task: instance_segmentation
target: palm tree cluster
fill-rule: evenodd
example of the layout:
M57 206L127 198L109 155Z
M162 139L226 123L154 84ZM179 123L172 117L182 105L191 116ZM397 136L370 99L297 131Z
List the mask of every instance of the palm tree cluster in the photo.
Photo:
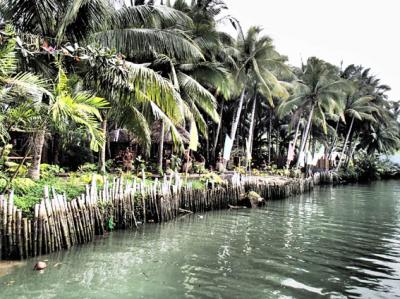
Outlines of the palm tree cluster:
M235 18L222 13L228 8L222 0L162 1L157 5L153 1L73 0L0 0L0 77L0 148L9 143L11 132L19 131L28 134L30 142L25 151L25 156L32 155L29 173L30 178L38 179L45 140L50 140L54 147L52 161L58 164L61 145L73 142L91 153L98 151L99 171L105 172L106 159L111 157L106 150L111 129L123 129L135 136L138 151L151 160L152 147L159 150L158 164L163 169L164 135L172 136L174 154L183 154L184 150L194 151L205 157L207 166L213 166L224 151L225 167L231 155L242 156L248 168L269 164L299 168L309 153L313 154L323 145L326 158L339 153L337 169L349 165L355 153L363 150L369 153L382 153L396 150L400 147L398 112L398 103L389 100L387 94L389 88L362 66L351 65L343 69L315 57L310 58L299 68L289 65L286 57L275 49L272 39L264 35L260 27L252 27L245 33ZM234 37L221 30L220 24L228 21L236 30L238 36ZM151 128L160 123L161 137L154 145ZM185 143L182 131L188 132L189 142Z

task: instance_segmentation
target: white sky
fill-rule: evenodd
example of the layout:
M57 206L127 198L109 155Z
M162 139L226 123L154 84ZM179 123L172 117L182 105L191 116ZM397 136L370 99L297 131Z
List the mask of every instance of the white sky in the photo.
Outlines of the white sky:
M274 39L274 44L281 54L287 55L291 64L298 66L310 56L315 56L337 65L343 60L345 66L352 63L370 67L373 74L382 80L381 82L390 85L393 90L389 93L391 100L400 100L400 1L395 0L267 0L224 0L229 8L229 14L237 18L245 31L250 25L259 25L264 29L264 33Z

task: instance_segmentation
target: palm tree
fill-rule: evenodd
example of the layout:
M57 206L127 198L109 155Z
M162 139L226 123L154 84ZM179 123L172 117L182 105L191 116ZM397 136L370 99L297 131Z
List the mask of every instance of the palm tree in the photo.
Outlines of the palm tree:
M372 112L377 112L377 109L374 107L369 105L373 98L372 96L364 96L360 95L358 91L353 91L347 97L346 101L346 105L343 110L344 118L351 119L350 123L343 146L342 150L336 170L339 170L341 165L343 161L344 154L346 153L347 145L348 142L353 130L354 121L357 120L361 121L363 120L375 122L375 118L372 116Z
M352 158L356 145L356 141L351 147L353 132L359 139L358 148L367 149L368 153L389 151L395 148L398 141L398 125L396 125L396 116L392 108L391 102L388 99L386 92L390 90L389 86L380 83L381 80L370 74L370 69L361 66L349 65L343 72L341 76L346 79L351 80L356 87L354 91L347 100L347 105L355 105L355 111L348 110L353 113L354 117L349 116L354 124L352 130L348 130L342 152L343 154L349 138L350 140L348 161ZM363 117L363 122L356 121ZM360 102L357 101L357 97L360 97ZM362 112L358 114L354 112Z
M50 96L51 95L47 89L48 87L47 83L41 78L30 73L17 73L17 60L15 50L16 41L12 28L8 26L5 29L5 34L1 43L0 41L0 109L1 113L0 122L0 141L5 144L9 137L9 131L14 124L14 121L7 121L7 114L26 99L37 100L41 98L43 94Z
M191 19L185 14L166 6L144 5L124 5L118 9L111 0L95 0L91 1L73 0L17 0L10 2L6 0L0 0L0 13L15 26L18 31L27 34L34 34L46 37L47 43L53 47L61 46L67 42L78 43L84 46L94 42L103 46L115 49L131 59L138 61L151 57L152 51L185 60L201 59L203 56L199 48L187 37L183 31L176 29L170 29L171 26L183 26L187 27L192 25Z
M126 61L115 55L111 56L106 54L88 52L91 58L86 60L85 66L81 72L77 72L84 78L85 85L89 88L96 91L99 95L110 100L112 109L108 110L102 125L105 135L107 130L107 120L111 119L120 127L124 127L134 132L141 143L145 152L149 152L151 143L150 130L150 124L155 120L160 119L168 126L171 131L173 139L178 148L182 151L182 142L181 137L175 126L183 124L184 120L183 101L179 93L174 86L171 81L165 78L148 67L147 66ZM105 146L103 146L99 162L100 170L104 172L105 154Z
M71 122L86 128L90 135L90 146L92 150L98 151L99 147L104 141L104 136L99 127L99 121L101 121L101 117L99 109L103 109L108 107L108 103L102 98L96 97L90 92L73 89L66 75L60 65L57 82L54 88L53 96L36 103L37 114L40 116L40 124L35 128L32 149L33 160L28 170L28 177L37 181L40 177L40 166L43 146L45 141L46 131L51 127L58 129L66 129Z
M152 58L155 53L164 53L183 62L192 62L204 58L198 46L193 42L182 31L168 28L172 25L191 27L192 23L191 19L179 11L163 6L146 5L134 6L124 6L119 9L114 8L111 1L106 0L86 1L42 1L41 6L27 1L16 1L10 5L4 7L3 12L6 17L11 20L20 31L31 34L37 34L47 37L43 44L52 53L70 56L81 50L68 46L68 42L78 42L82 45L88 45L94 41L102 45L114 48L124 53L125 57L107 57L101 53L96 53L94 63L90 62L86 64L86 74L82 74L86 86L91 89L95 88L99 95L108 98L114 108L111 113L118 123L129 127L144 140L144 148L149 149L150 131L147 123L148 117L142 114L142 109L149 111L157 118L162 118L171 124L179 122L182 118L177 107L181 101L179 94L173 89L171 84L150 70L144 65L137 65L127 60L139 62ZM49 78L53 77L55 71L48 68L49 63L48 59L41 60L40 53L31 60L31 67L35 70L41 72L45 70ZM100 169L104 171L105 153L105 148L103 144L100 156ZM105 133L107 129L107 116L101 125ZM54 51L53 46L62 46L62 51ZM178 144L180 138L174 129L174 135ZM135 81L140 89L130 87ZM47 14L50 7L57 13ZM171 100L164 101L160 95L166 96ZM91 52L93 46L83 48ZM82 59L82 55L77 55L78 59Z
M237 63L238 67L236 74L236 79L240 85L241 91L236 110L232 123L230 135L230 139L234 142L245 99L254 89L264 95L268 102L273 106L273 96L287 98L288 93L283 83L277 79L277 75L285 72L289 72L289 69L285 63L286 58L280 55L275 49L270 38L266 36L260 36L261 30L259 27L251 27L248 31L246 36L238 40L239 59ZM254 117L250 121L254 124Z
M193 41L201 47L206 60L205 62L186 64L180 68L181 71L195 79L210 91L216 100L219 96L221 100L221 105L219 116L207 109L206 116L210 118L217 127L214 131L214 141L212 147L211 156L215 159L215 153L218 143L219 136L222 125L221 121L217 122L214 120L223 118L224 101L229 99L234 87L230 73L236 67L236 63L233 57L237 52L234 46L234 39L226 33L218 30L218 23L221 19L220 16L222 11L228 9L223 0L200 0L192 1L190 5L184 1L179 0L174 2L173 8L186 13L193 21L193 26L185 30ZM208 146L208 135L204 131L206 121L197 117L197 124L200 125L201 121L203 129L199 126L199 128L205 138ZM207 157L209 153L207 149Z
M344 92L349 89L349 83L339 77L338 69L332 65L312 56L307 62L299 71L298 80L294 85L292 97L285 103L279 107L279 114L284 115L290 111L300 109L308 114L306 125L303 131L301 142L299 150L299 155L296 166L298 168L302 159L301 158L304 154L305 147L310 134L310 130L313 119L320 124L326 135L328 131L325 113L334 114L339 108L339 101L344 96Z

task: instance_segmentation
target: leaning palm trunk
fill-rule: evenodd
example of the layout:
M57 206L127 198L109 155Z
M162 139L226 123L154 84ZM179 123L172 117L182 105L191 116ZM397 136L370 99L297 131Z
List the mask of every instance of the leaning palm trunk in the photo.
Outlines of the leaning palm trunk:
M99 156L99 163L98 168L100 173L104 174L106 171L106 153L107 135L107 120L104 116L104 118L101 125L104 136L104 142L101 147L100 149Z
M336 145L338 134L338 129L340 121L341 120L338 120L336 126L334 139L333 140L329 150L329 154L328 159L330 159L332 155L334 149Z
M353 142L353 146L351 146L349 155L348 156L346 163L346 168L348 167L351 160L353 160L354 153L357 145L357 141ZM359 136L359 134L356 139L357 140Z
M272 164L271 163L271 154L272 138L272 114L270 110L269 115L269 121L268 138L268 165Z
M300 118L297 125L294 139L293 144L294 148L295 147L298 139L300 129L301 119L302 118Z
M250 170L251 166L251 160L254 136L254 132L255 114L257 98L255 97L253 102L251 114L251 120L249 128L249 132L248 143L249 143L248 150L249 151L247 155L246 156L246 160L247 158L246 164L249 168Z
M243 106L245 94L245 89L244 88L240 96L239 105L232 125L230 137L234 142L235 139L238 126L240 119L241 113Z
M301 118L300 118L297 124L294 138L293 143L293 152L294 152L298 138L300 128ZM289 168L291 160L290 162L289 158L290 152L288 148L287 161L286 168Z
M41 158L44 144L45 140L45 130L43 129L36 132L33 138L32 151L32 156L33 156L31 165L28 170L28 177L32 179L33 180L39 180L40 178L40 170Z
M214 142L212 150L212 157L214 161L216 157L216 150L218 143L218 141L222 125L223 109L224 102L222 102L220 114L220 120L218 124L217 130L215 136Z
M340 168L346 148L350 135L351 134L354 122L354 117L353 115L352 119L348 132L346 136L345 143L344 141L343 147L339 160L338 164L336 168L336 170L337 172Z
M232 144L235 139L238 126L240 120L241 112L242 111L245 94L245 89L243 89L243 90L240 97L238 108L234 117L234 119L232 125L230 137L232 141ZM224 170L226 167L227 163L229 159L225 160L224 161Z
M310 112L306 127L304 133L301 143L300 147L299 154L296 165L296 168L297 170L300 164L300 157L303 152L305 148L306 142L308 138L309 133L312 119L315 105L313 104Z
M164 144L165 126L164 121L161 121L161 128L159 150L159 170L161 174L163 170L163 148Z

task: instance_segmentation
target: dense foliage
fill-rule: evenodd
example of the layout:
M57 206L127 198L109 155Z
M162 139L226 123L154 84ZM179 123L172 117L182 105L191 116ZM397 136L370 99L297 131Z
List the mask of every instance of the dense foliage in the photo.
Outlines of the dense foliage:
M251 27L245 33L236 19L223 13L227 8L223 0L167 1L155 6L154 1L72 0L0 0L0 187L4 191L13 187L22 197L27 189L39 190L45 182L70 190L73 197L81 188L73 176L61 183L50 180L60 173L59 165L68 170L75 170L84 163L97 163L99 172L118 169L140 172L145 167L147 171L160 172L183 169L187 173L191 155L201 161L190 168L199 173L207 173L206 167L234 168L228 160L220 161L226 135L232 140L231 160L239 170L289 168L294 172L305 167L308 171L306 157L322 151L325 158L336 162L330 167L351 172L357 163L366 165L369 157L398 150L400 146L399 103L387 98L390 87L384 84L367 68L358 65L336 66L313 56L299 67L288 65L286 57L276 50L271 39L258 27ZM112 135L115 131L127 133L130 142L122 144L135 152L135 157L127 162L136 166L112 165L116 154L111 152ZM234 38L221 30L220 21L232 24L238 35ZM367 177L372 168L360 166ZM57 166L43 166L43 156L47 163ZM20 206L29 206L30 198ZM39 182L33 186L31 179ZM139 155L145 159L138 162Z

